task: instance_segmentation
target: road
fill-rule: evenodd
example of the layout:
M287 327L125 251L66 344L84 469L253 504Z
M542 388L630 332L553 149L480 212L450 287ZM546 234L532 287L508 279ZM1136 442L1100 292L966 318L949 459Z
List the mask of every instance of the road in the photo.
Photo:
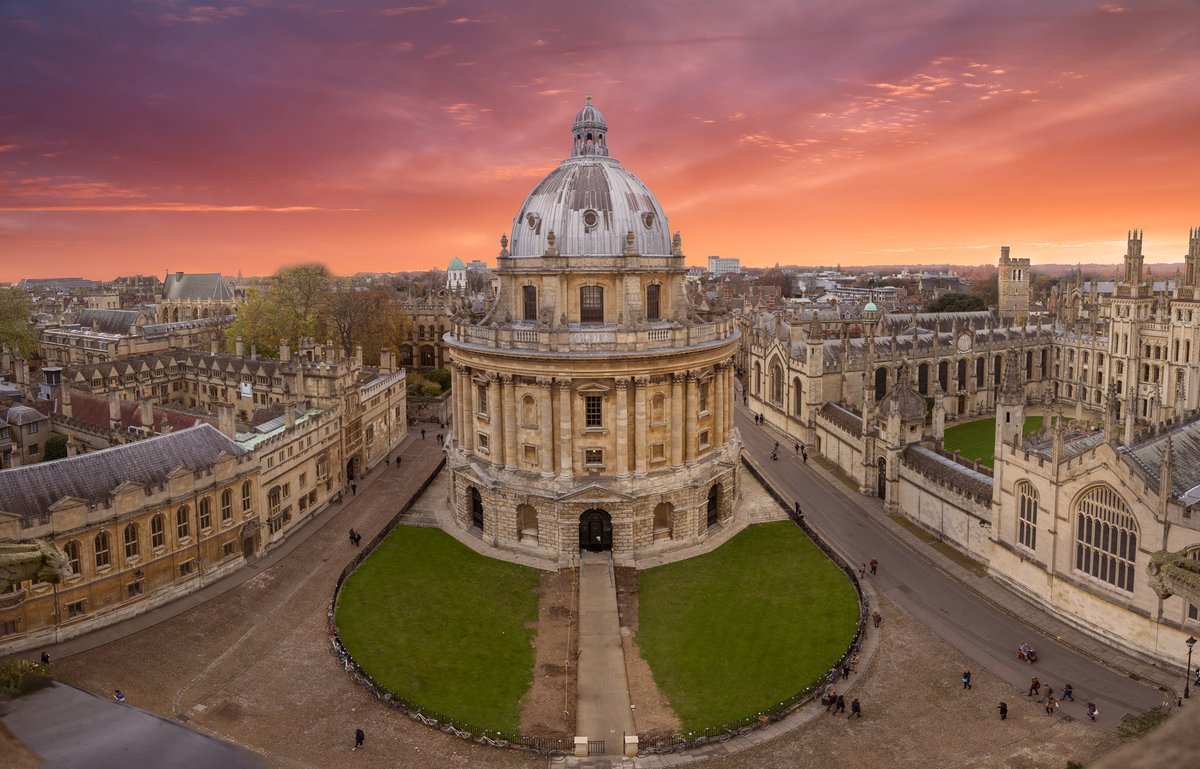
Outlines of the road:
M850 489L835 487L793 453L791 441L783 440L777 462L769 459L779 432L755 425L748 409L738 406L736 420L748 453L785 497L799 500L809 524L854 564L879 559L879 573L873 579L878 590L987 672L1025 691L1033 674L1060 692L1065 682L1074 685L1076 703L1062 703L1060 711L1082 719L1087 701L1095 702L1107 721L1126 713L1140 713L1163 702L1165 694L1157 689L1120 674L1055 642L992 604L938 568L875 519L883 513L866 509L850 497ZM1039 661L1031 666L1014 658L1019 642L1028 640L1039 652Z

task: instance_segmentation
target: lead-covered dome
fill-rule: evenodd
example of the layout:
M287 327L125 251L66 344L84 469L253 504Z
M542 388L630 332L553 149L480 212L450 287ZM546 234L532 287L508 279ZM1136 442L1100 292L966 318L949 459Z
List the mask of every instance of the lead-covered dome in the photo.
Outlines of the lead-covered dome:
M511 240L511 257L540 257L545 255L549 244L549 233L553 231L558 254L563 256L620 255L627 253L632 232L632 251L639 255L670 256L672 251L667 219L657 200L644 183L615 159L608 156L606 122L589 97L587 103L576 115L572 127L573 147L571 155L541 181L526 198L514 221Z

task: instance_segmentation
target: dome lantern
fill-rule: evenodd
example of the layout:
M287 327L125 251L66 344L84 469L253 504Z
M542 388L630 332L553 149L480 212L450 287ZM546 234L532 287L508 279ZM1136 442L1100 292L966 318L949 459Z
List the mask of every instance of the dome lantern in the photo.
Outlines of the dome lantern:
M573 145L571 157L590 156L600 156L607 157L609 153L606 143L607 126L602 114L592 103L592 98L589 94L585 105L576 115L572 125Z

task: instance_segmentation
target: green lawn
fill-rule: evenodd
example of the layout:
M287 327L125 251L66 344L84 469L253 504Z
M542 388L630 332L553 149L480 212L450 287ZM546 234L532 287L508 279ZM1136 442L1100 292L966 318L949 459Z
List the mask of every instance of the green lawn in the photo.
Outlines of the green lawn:
M398 526L343 586L335 616L343 642L356 661L382 685L401 696L486 730L518 731L521 700L532 683L535 657L533 643L538 600L534 591L540 578L537 570L479 556L440 530Z
M854 637L857 618L856 593L844 574L791 522L775 522L751 526L712 553L640 573L638 646L686 731L726 723L774 705L814 681L838 660Z
M993 455L995 448L995 418L992 417L950 427L945 430L944 439L944 448L951 452L958 450L965 457L979 460L988 467L993 467ZM1043 424L1043 416L1027 416L1024 425L1024 433L1028 434L1040 430Z

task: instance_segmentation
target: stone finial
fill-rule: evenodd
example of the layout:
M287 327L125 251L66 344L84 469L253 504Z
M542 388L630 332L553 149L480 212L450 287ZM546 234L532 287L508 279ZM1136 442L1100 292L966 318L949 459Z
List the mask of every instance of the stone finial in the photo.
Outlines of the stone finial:
M508 245L508 239L506 234L502 233L500 237L500 243L501 249L499 255L501 257L505 257L509 256Z
M681 231L676 231L673 236L672 241L672 256L682 257L683 255L681 235Z
M547 235L547 246L544 256L558 256L558 250L556 244L557 238L553 229L550 229Z
M635 245L635 235L633 230L628 230L625 239L624 256L637 256L637 251Z

